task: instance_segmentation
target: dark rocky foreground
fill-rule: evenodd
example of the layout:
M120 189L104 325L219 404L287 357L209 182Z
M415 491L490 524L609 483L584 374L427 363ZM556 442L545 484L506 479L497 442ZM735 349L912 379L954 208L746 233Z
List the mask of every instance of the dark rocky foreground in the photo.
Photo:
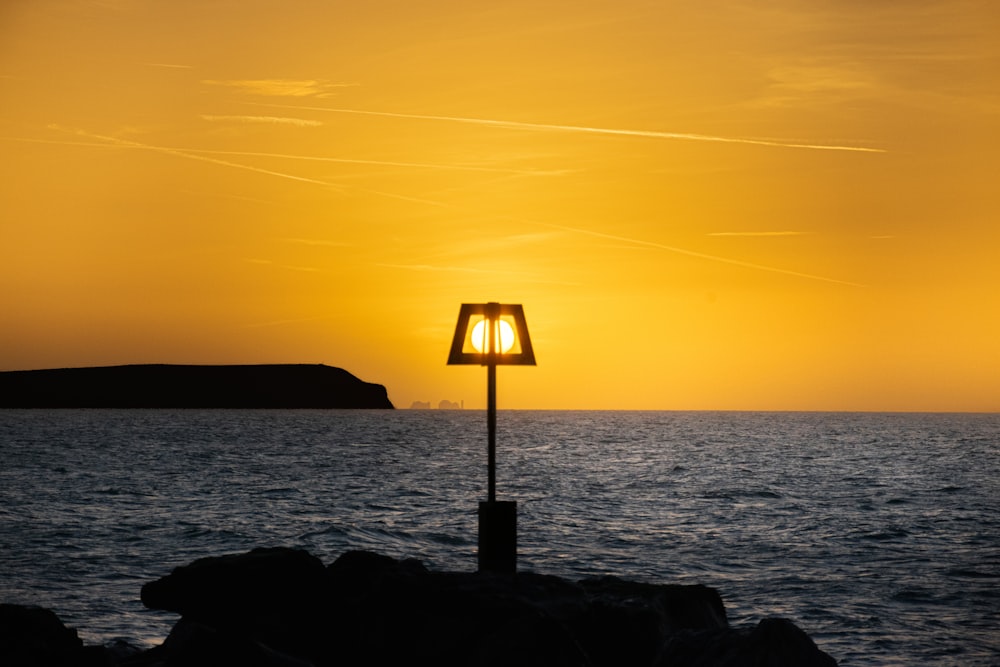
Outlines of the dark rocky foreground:
M608 577L571 582L552 576L529 573L501 574L431 572L416 560L398 560L368 552L347 552L327 567L303 550L259 549L244 554L201 559L141 588L146 607L177 612L181 617L163 644L143 652L127 647L87 647L48 610L0 605L0 665L111 665L129 667L213 666L454 665L470 666L517 665L740 667L834 666L837 662L819 650L808 636L786 619L764 619L756 627L730 628L718 592L705 586L652 585Z
M169 365L157 364L0 372L0 408L367 408L392 409L385 386L365 382L343 369L322 365L290 364L264 365Z

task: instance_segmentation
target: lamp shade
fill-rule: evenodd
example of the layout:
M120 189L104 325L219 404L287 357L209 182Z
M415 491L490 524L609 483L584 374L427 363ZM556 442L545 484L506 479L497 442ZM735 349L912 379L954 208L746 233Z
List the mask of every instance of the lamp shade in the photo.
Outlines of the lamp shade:
M535 359L522 306L518 304L503 304L493 302L478 304L462 304L460 311L448 360L449 365L472 364L477 365L536 365Z

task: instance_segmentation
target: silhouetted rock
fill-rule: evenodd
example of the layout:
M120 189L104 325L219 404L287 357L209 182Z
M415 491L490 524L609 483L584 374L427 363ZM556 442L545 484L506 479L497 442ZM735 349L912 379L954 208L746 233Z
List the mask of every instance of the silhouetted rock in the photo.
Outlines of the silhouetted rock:
M9 604L0 604L0 665L7 667L50 667L98 665L103 664L104 657L102 647L84 647L75 630L66 627L53 611L39 607Z
M327 567L303 550L272 548L198 560L142 587L142 599L146 606L182 614L163 644L143 652L127 645L87 647L48 609L0 604L0 666L213 667L232 664L244 667L324 667L338 665L552 666L753 667L835 667L836 663L801 630L785 619L764 619L755 628L729 628L722 601L715 590L702 586L646 584L606 576L573 582L557 577L525 572L513 574L432 572L414 559L401 560L365 551L349 551Z
M299 611L306 607L310 612L321 600L326 577L326 569L320 560L304 551L280 548L272 549L261 548L242 554L199 559L188 565L176 568L170 575L144 585L141 590L141 600L147 607L175 612L186 618L207 623L217 627L223 624L242 625L259 621L263 613Z
M327 365L240 365L218 366L180 365L144 365L0 372L0 407L66 408L368 408L393 409L384 386L364 382L345 370Z
M636 665L718 667L815 665L825 667L836 663L789 621L769 618L752 629L730 629L719 593L708 587L636 583L608 576L573 583L557 577L525 572L515 574L430 572L417 560L399 560L370 552L348 551L326 568L306 552L286 549L258 549L245 554L202 559L142 588L145 605L183 614L167 641L129 665L177 665L238 663L248 665L432 664L437 665Z
M226 665L233 665L241 667L311 667L313 663L275 649L248 633L221 629L182 618L173 628L161 646L152 649L137 658L120 663L128 667L220 667Z
M656 667L671 667L677 665L688 667L836 667L836 660L819 650L807 634L786 619L769 618L763 620L754 628L722 632L706 631L691 631L680 633L669 640L655 663Z

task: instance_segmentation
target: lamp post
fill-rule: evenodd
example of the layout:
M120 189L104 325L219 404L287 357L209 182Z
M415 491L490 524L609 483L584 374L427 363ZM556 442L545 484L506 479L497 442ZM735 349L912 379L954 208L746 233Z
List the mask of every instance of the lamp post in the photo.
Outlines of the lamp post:
M516 501L496 501L496 365L536 365L522 305L518 304L503 304L491 302L483 304L462 304L448 360L448 365L475 364L487 366L487 401L488 469L487 501L479 503L479 571L515 572L516 568Z

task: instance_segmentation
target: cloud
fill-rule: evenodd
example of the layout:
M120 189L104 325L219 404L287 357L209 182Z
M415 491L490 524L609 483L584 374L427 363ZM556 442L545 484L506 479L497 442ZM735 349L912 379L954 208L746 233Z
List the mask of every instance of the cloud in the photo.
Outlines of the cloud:
M425 264L400 264L380 263L376 266L387 268L424 272L449 272L464 273L487 274L494 274L499 272L497 270L472 267L449 266L445 266Z
M332 91L339 88L356 86L359 84L337 83L332 83L322 80L266 79L257 79L255 80L202 80L204 84L233 88L243 93L255 95L285 97L327 97L333 94Z
M253 258L244 258L247 262L260 265L272 266L276 268L302 272L319 272L320 269L313 267L309 267L290 265L278 263L272 260Z
M353 244L350 244L342 242L319 239L289 238L282 238L281 241L294 244L312 246L337 247L352 247Z
M876 84L871 75L855 66L831 65L783 65L772 68L768 74L774 88L806 94L825 93L843 93L874 89Z
M478 238L459 241L453 241L448 250L433 254L434 258L477 255L490 256L506 253L513 255L520 248L551 242L565 236L565 232L548 230L538 232L514 234L496 237Z
M773 237L806 235L809 232L793 231L764 231L748 232L716 232L708 233L707 236L726 237Z
M832 145L804 142L787 142L776 140L728 137L699 134L568 125L524 122L462 117L362 110L338 108L286 105L257 103L262 106L319 111L334 113L363 115L406 119L439 121L478 125L511 129L641 137L657 139L668 139L740 144L788 148L875 153L884 153L882 149L858 146Z
M382 268L420 272L455 273L470 274L493 275L501 276L508 281L517 278L536 283L577 287L580 283L561 281L555 281L542 278L532 273L510 271L509 268L498 269L458 266L448 266L424 264L401 264L379 263L375 265Z
M782 64L771 67L766 74L769 82L759 97L746 102L745 106L753 108L802 107L808 105L840 103L876 95L880 89L884 95L885 86L880 84L877 78L867 65L851 62L841 62L837 57L824 58L828 62L807 62L796 64Z
M264 199L229 193L208 191L204 190L180 189L179 193L200 197L216 197L257 204L276 205L277 201ZM91 144L96 146L101 144Z
M255 123L262 123L288 125L293 125L303 127L316 127L324 124L320 121L283 117L264 116L228 115L201 115L201 119L211 122L232 122Z
M329 319L330 315L325 315L321 316L315 316L303 318L288 319L254 323L244 325L245 328L258 328L278 326L283 326L291 324L297 324L305 322L311 322Z

